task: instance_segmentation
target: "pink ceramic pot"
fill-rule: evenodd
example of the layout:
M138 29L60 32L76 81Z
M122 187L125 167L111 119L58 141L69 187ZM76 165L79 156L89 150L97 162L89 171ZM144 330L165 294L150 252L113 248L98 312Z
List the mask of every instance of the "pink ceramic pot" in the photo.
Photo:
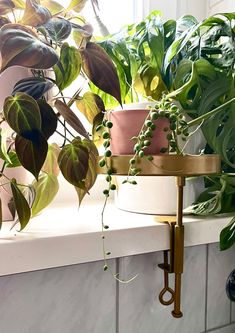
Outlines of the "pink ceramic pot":
M140 106L138 108L138 104L125 105L123 110L116 110L112 111L110 115L110 119L113 123L113 126L110 131L111 137L111 150L113 155L129 155L133 154L133 149L136 142L130 138L138 135L149 112L149 108L148 110L147 107L150 103L140 103ZM169 127L169 122L166 118L161 118L155 121L156 126L156 130L153 131L153 136L151 139L151 144L145 151L145 155L156 155L160 153L160 149L164 147L168 147L168 141L166 138L166 132L162 131L165 127Z

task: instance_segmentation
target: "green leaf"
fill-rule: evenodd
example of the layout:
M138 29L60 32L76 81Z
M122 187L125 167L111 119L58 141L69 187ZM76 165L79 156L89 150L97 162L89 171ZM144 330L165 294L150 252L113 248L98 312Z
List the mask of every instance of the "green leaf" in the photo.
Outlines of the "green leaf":
M60 171L58 164L58 158L61 148L55 143L48 145L48 150L46 159L42 168L42 171L48 174L54 175L57 176L59 175Z
M40 69L46 69L50 68L55 65L58 61L58 57L54 49L49 45L44 43L38 39L38 35L31 29L19 24L6 24L1 28L0 33L0 51L2 59L1 68L1 73L7 68L13 66L21 66L29 68Z
M56 109L58 110L60 114L69 125L79 134L88 139L89 139L89 136L86 130L77 116L73 112L66 104L59 100L56 100L55 105Z
M21 21L22 24L30 26L36 27L40 25L45 24L51 18L51 14L49 10L46 8L41 6L37 1L33 0L26 0L26 5L23 17Z
M80 74L81 68L81 58L80 53L76 47L70 46L66 43L64 43L61 48L60 61L62 65L64 74L56 65L55 69L56 79L56 83L58 86L60 90L62 90L69 86L78 76Z
M98 147L102 145L104 141L103 136L102 138L103 131L102 126L97 132L96 128L100 125L101 125L104 117L104 113L102 111L95 116L93 120L92 133L92 140L95 144L97 148Z
M43 25L43 28L47 30L46 31L50 38L51 39L57 43L62 41L68 38L70 35L72 28L71 22L63 18L59 18L55 17L55 18L50 19L47 23Z
M105 107L103 102L101 98L98 95L91 92L86 92L81 99L76 102L76 104L80 112L82 112L90 123L93 124L93 121L97 114L98 114L105 111Z
M70 4L69 5L66 10L66 11L70 11L73 10L77 12L79 12L84 8L87 1L88 0L71 0Z
M25 5L25 1L21 0L12 0L12 1L17 9L24 9L26 4Z
M84 139L86 140L83 140L83 144L88 150L89 156L88 169L86 177L84 182L85 186L85 188L86 189L82 188L75 187L77 194L78 194L79 204L80 205L85 195L87 194L94 184L96 180L97 176L97 160L98 152L96 147L92 141L88 140Z
M59 155L58 159L58 163L61 171L64 177L68 182L77 187L85 189L85 183L84 181L86 177L88 171L89 163L89 152L86 146L80 138L77 138L72 141L72 143L67 145L63 147Z
M9 153L10 163L8 160L6 163L6 168L13 168L21 166L21 164L15 151L10 151Z
M118 77L117 72L114 65L106 52L98 45L92 42L88 42L85 49L81 51L82 59L82 68L85 73L92 82L99 88L105 92L116 98L119 103L122 104L120 86Z
M34 181L32 185L35 190L36 194L33 204L32 209L32 217L33 217L39 213L52 202L58 192L59 188L59 185L58 180L56 176L52 174L48 174L42 173L39 177L38 181Z
M49 10L53 16L58 14L64 11L64 7L62 5L55 1L51 0L41 0L41 5Z
M30 139L26 139L18 135L16 136L15 143L15 147L17 155L23 167L34 175L37 180L40 171L45 161L47 155L48 145L46 140L44 136L40 132L34 131L31 135Z
M226 250L228 249L235 244L235 216L226 227L221 231L220 236L220 250Z
M57 117L54 111L50 105L44 100L38 100L37 103L39 107L41 118L41 130L45 137L47 139L54 134L57 128Z
M49 80L39 77L31 77L20 80L16 83L13 90L12 94L13 96L18 92L24 93L31 96L32 98L36 99L36 100L40 98L54 86L53 82Z
M41 129L41 119L40 110L37 103L33 98L26 94L22 93L18 93L14 96L10 96L6 98L3 109L5 118L8 123L13 130L18 134L27 138L28 132Z
M0 128L0 158L9 163L11 163L11 160L8 151L8 141L10 134L10 129Z
M28 203L24 196L20 190L15 180L12 180L11 183L11 187L13 198L15 205L16 210L21 227L21 231L25 228L29 221L31 216L31 211Z

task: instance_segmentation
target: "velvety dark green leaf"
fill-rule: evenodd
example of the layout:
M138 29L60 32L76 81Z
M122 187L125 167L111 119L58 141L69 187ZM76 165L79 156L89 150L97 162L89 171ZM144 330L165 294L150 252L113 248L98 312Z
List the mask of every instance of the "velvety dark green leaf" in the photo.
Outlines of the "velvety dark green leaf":
M59 184L56 175L43 173L39 177L38 181L34 181L33 184L32 184L35 190L36 194L33 204L32 209L32 217L33 217L39 213L51 203L55 197L58 192L59 188Z
M11 183L11 188L14 201L16 210L21 227L21 231L25 228L29 221L31 216L31 210L27 201L22 193L19 188L15 180L12 180Z
M228 249L235 244L235 216L226 227L221 231L220 236L220 248L222 251Z
M22 21L22 24L31 26L36 27L40 25L45 24L51 18L51 14L49 10L46 8L41 6L38 2L39 1L31 0L26 0L26 5L23 17L21 23Z
M85 116L90 123L93 124L93 121L95 117L98 113L103 112L105 111L105 107L103 102L101 98L97 95L91 92L86 92L81 99L76 102L76 104L78 108Z
M55 1L51 0L41 0L41 5L49 10L53 16L60 13L64 11L64 7L59 3Z
M87 194L94 184L96 180L97 176L97 159L98 153L97 149L95 145L92 141L88 140L84 139L86 140L83 140L83 144L88 150L89 156L88 169L84 183L85 185L85 189L76 187L75 188L77 192L79 201L79 205L80 205L85 195Z
M49 80L39 77L29 77L18 81L14 87L12 94L13 96L18 92L26 93L32 97L36 100L40 98L54 86L54 84Z
M30 140L17 135L15 142L15 147L17 155L23 167L34 175L37 180L40 171L45 161L47 155L48 145L46 140L44 136L39 132L35 131L31 133Z
M57 17L50 19L47 23L42 26L45 28L49 36L52 40L56 42L60 42L68 38L70 35L72 28L70 21L67 20L63 18L55 18Z
M0 15L5 15L12 11L13 8L15 8L15 5L13 1L9 0L0 0Z
M6 24L1 28L0 33L0 51L2 59L1 68L2 73L6 68L17 65L29 68L40 69L46 69L50 68L55 65L58 61L58 57L54 49L49 45L44 43L39 40L37 34L31 29L19 24Z
M42 132L46 138L47 139L52 135L54 134L57 128L57 121L58 119L54 111L50 105L44 100L38 100L37 103L39 107L41 118L41 130Z
M114 65L109 57L105 51L98 45L92 42L88 42L86 48L81 52L82 58L82 67L85 73L92 82L100 89L116 98L120 104L122 103L121 98L121 94L119 81L118 77L117 72Z
M59 155L58 159L58 163L61 171L64 177L68 182L77 187L85 189L85 179L88 171L89 163L89 152L86 146L80 138L77 138L72 141L72 143L67 145L63 147Z
M55 69L56 77L56 83L58 86L60 90L62 90L67 87L77 78L80 73L81 69L81 58L80 53L76 47L70 46L66 43L65 42L62 46L61 50L60 59L60 64L61 62L63 69L63 73L56 65Z
M14 96L10 96L6 98L4 105L4 115L6 120L10 126L17 134L27 137L27 133L34 130L41 130L41 117L39 108L37 102L33 98L26 94L22 93L18 93Z
M48 145L48 150L46 159L42 168L42 171L48 174L51 174L57 176L59 175L60 171L58 164L58 157L61 150L59 146L55 143Z
M79 119L75 114L66 104L59 100L56 100L55 105L56 109L58 110L60 114L69 125L79 134L88 139L89 139L89 136L86 130Z

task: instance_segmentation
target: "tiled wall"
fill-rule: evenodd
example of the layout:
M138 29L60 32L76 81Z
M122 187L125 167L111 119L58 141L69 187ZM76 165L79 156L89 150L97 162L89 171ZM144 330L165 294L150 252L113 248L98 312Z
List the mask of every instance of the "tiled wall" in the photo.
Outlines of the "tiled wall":
M182 319L175 319L170 315L171 307L165 307L159 304L158 295L163 285L163 273L157 266L162 260L162 252L154 253L123 258L110 261L110 265L114 273L120 271L120 278L128 279L138 274L137 278L129 284L117 283L108 272L104 273L102 269L102 262L91 263L34 272L19 274L0 278L0 333L156 333L202 333L206 332L221 333L235 333L235 304L231 304L225 293L225 285L228 275L235 267L235 248L225 252L219 252L217 244L197 246L185 249L185 271L183 276L182 307L184 314Z

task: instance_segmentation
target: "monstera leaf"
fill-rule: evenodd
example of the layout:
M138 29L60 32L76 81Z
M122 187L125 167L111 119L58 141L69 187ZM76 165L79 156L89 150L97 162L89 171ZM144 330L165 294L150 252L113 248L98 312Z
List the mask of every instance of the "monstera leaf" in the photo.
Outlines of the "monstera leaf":
M116 98L119 103L122 104L120 86L118 77L117 72L114 65L105 51L98 45L91 42L88 42L85 49L81 51L82 59L82 66L83 70L90 80L100 89Z
M30 0L26 0L26 6L23 17L21 22L22 24L31 26L36 27L45 23L51 18L51 14L49 10L47 8L43 7L36 2L38 1Z
M17 92L25 93L29 95L35 99L36 100L40 98L54 86L54 84L49 80L39 77L29 77L18 81L14 87L12 94L14 97Z
M58 158L59 167L64 177L68 182L77 187L85 190L85 183L84 179L85 179L88 171L89 165L89 152L85 144L80 138L77 138L72 141L72 143L64 146L61 151Z
M52 47L43 43L39 40L37 36L31 29L19 24L6 24L1 28L0 33L0 51L2 59L1 66L1 72L3 72L6 68L17 65L20 66L37 69L47 69L55 65L58 61L58 57L56 53Z

